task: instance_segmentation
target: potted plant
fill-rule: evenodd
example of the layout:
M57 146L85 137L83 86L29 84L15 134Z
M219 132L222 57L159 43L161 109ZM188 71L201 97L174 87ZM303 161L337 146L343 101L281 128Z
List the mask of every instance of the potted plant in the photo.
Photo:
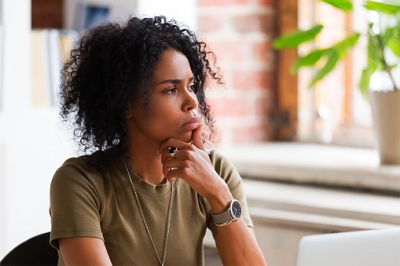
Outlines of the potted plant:
M362 4L366 10L376 12L384 23L370 23L367 33L368 42L366 51L367 61L367 66L362 71L359 86L360 91L365 98L370 101L372 109L374 124L381 164L400 164L400 80L396 80L392 70L400 66L400 5L397 5L372 1L366 1ZM357 32L352 32L340 41L330 47L320 48L315 48L307 54L298 58L291 67L291 71L295 72L304 67L313 67L317 70L308 87L312 88L335 68L336 64L345 57L347 51L355 46L358 42L361 34ZM316 25L308 30L299 30L284 35L275 40L273 44L274 48L279 49L293 48L297 47L303 43L313 41L323 29L323 25ZM370 89L371 77L378 72L384 72L390 81L390 87L382 88L379 91ZM348 0L320 0L337 8L345 12L350 12L353 8L352 3Z

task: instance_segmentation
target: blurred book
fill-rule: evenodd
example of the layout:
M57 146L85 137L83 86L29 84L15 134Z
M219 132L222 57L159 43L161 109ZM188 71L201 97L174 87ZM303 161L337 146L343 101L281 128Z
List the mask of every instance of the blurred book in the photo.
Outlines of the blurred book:
M78 37L75 31L63 31L52 29L42 29L40 30L32 30L31 35L31 103L32 107L38 107L53 106L57 104L60 90L61 80L61 71L68 54L73 46L74 40Z
M48 30L32 30L31 35L31 101L32 107L42 107L50 105L51 102L49 93L50 89L50 81L48 69L49 69L48 62Z
M133 14L136 9L136 5L130 1L77 1L75 5L73 20L73 24L72 28L78 32L81 33L91 28L99 25L109 21L115 21L119 22L126 21Z
M49 53L48 55L50 83L49 91L50 99L50 105L56 105L57 103L61 81L62 58L61 49L60 33L59 30L51 29L53 30L48 30L48 49Z
M60 36L61 51L62 61L63 66L69 56L69 54L74 45L74 42L78 39L78 35L76 31L72 30L62 30Z

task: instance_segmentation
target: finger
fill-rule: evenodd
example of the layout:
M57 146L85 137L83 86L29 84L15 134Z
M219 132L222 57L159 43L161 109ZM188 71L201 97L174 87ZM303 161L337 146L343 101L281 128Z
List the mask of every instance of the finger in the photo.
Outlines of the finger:
M192 135L192 139L194 146L195 146L200 149L204 151L205 150L201 137L202 132L204 125L203 123L199 123L198 127L193 131Z
M165 164L163 164L162 169L163 173L165 177L168 177L168 172L172 169L170 168L174 169L176 168L168 166Z
M170 152L169 151L172 146L173 147L177 148L179 150L186 149L191 146L189 143L186 143L174 138L169 138L161 144L159 149L159 153L163 153L166 151Z
M177 160L167 159L162 161L163 166L162 170L165 177L167 176L169 171L176 169L181 169L185 167L185 163L181 161Z
M161 161L163 164L170 160L177 159L178 159L178 149L176 152L172 153L171 154L169 149L166 149L162 152L161 157Z
M168 182L172 183L176 178L179 178L179 169L177 168L174 168L170 169L165 177L167 178Z
M166 159L162 161L163 166L165 166L169 168L175 167L182 168L180 167L185 167L187 163L185 159Z

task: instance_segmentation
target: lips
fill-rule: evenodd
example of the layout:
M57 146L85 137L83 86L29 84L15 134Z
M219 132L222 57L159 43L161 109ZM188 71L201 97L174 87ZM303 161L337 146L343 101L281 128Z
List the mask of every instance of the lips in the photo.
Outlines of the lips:
M199 123L199 119L197 118L193 118L189 120L182 125L182 127L183 127L188 130L193 130L197 128Z

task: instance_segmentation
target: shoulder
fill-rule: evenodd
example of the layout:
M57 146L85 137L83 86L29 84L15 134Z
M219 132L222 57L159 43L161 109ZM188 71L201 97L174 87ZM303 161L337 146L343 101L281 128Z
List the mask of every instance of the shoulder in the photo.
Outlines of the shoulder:
M51 183L51 187L57 187L63 189L75 185L82 186L93 185L101 181L102 177L102 173L95 169L96 168L89 163L89 155L77 157L67 159L56 171L54 175Z
M235 168L233 164L228 158L223 155L219 153L215 150L212 150L208 152L210 159L213 165L216 170L223 170L221 169L228 170L232 170Z
M241 178L234 165L229 159L215 150L212 150L208 152L211 162L213 165L215 170L219 175L220 177L224 179L227 184L231 187L235 187L241 183Z
M89 156L91 155L86 155L84 156L68 158L56 171L54 176L56 177L60 176L64 176L65 174L74 173L76 174L79 173L83 175L92 174L100 174L89 162Z

